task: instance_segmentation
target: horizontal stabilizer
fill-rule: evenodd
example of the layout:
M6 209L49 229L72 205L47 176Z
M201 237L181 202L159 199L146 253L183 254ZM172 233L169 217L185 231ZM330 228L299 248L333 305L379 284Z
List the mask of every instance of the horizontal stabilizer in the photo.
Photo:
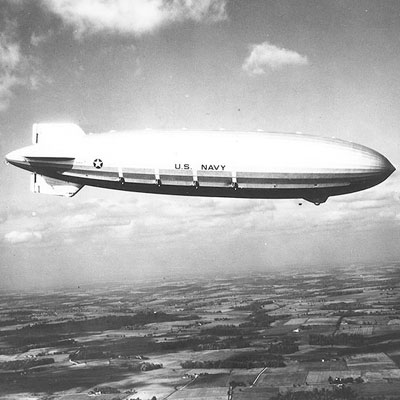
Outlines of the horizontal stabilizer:
M34 193L47 194L59 196L70 197L74 196L84 185L81 185L52 178L44 176L39 174L33 173L31 177L31 191Z
M36 169L39 170L40 168L45 169L51 168L52 169L57 169L58 171L67 170L71 169L73 166L75 158L73 157L62 157L64 156L57 157L53 157L33 156L29 155L24 157L27 162Z
M33 161L33 162L37 161L52 162L67 162L72 161L76 158L72 157L62 157L64 156L56 157L52 157L32 156L25 156L24 158L28 161Z

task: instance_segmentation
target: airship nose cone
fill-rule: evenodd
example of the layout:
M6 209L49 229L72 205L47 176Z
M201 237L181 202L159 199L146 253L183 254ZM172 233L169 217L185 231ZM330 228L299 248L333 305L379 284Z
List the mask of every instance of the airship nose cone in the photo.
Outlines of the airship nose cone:
M375 152L374 152L370 170L373 175L375 175L376 179L376 184L380 183L386 180L396 169L386 157L379 153Z
M386 159L387 169L390 170L391 173L395 171L396 169L391 163L390 161Z
M354 149L355 150L355 154L359 154L360 157L357 162L360 169L365 169L366 172L381 176L385 179L391 175L396 169L387 158L380 153L372 149L368 148L364 146L359 146Z
M388 160L388 165L387 170L389 173L390 176L396 169Z
M380 171L381 171L382 175L385 175L385 177L389 177L396 169L387 158L381 155L380 155L379 159L379 163L378 163Z

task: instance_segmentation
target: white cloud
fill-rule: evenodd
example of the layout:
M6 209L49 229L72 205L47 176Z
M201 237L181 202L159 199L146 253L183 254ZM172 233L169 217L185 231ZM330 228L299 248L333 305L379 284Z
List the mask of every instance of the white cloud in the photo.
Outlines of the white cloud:
M213 22L226 19L226 6L227 0L42 0L49 10L62 18L65 23L73 26L77 35L107 31L138 35L144 34L174 22L180 22L185 20L204 21L202 20Z
M0 34L0 112L8 108L10 101L14 94L14 91L17 86L28 86L35 90L43 79L38 71L36 66L37 62L34 57L30 57L23 54L15 33L15 24L6 20L4 24L6 28Z
M21 79L18 75L18 70L21 64L23 58L21 54L19 45L12 38L9 33L1 33L0 36L0 112L6 109L12 96L12 89L16 86L22 83Z
M12 231L4 235L4 240L9 243L14 244L24 243L29 242L34 242L39 241L42 239L42 235L40 232L34 231Z
M10 38L5 34L3 32L0 36L0 59L1 67L6 70L11 70L15 69L21 60L21 56L19 46L17 43L10 42Z
M21 84L21 80L14 75L9 73L0 71L0 111L4 111L8 108L10 100L13 95L12 89L17 86Z
M267 42L259 44L250 45L250 53L243 63L242 68L250 75L260 75L265 73L269 69L275 70L290 65L297 65L299 66L308 64L308 60L306 56L303 56L294 51L278 47Z
M44 34L38 34L34 32L33 32L31 36L30 43L32 46L37 47L49 39L50 35L50 33Z
M95 215L93 214L78 214L74 215L70 215L66 217L64 217L61 221L61 226L65 229L67 230L72 229L81 229L85 227L92 226L92 225L95 220Z

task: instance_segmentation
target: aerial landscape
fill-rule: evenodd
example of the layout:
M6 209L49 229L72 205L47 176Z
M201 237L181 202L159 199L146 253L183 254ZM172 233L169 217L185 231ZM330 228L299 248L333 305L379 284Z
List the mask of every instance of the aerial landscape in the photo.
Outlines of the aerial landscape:
M356 265L326 269L289 269L285 272L255 273L208 278L200 275L177 280L152 280L129 284L96 285L49 291L1 294L0 367L1 399L150 399L355 399L397 399L400 388L400 288L399 264L383 265Z
M400 47L400 0L39 0L0 0L0 379L0 400L400 400Z

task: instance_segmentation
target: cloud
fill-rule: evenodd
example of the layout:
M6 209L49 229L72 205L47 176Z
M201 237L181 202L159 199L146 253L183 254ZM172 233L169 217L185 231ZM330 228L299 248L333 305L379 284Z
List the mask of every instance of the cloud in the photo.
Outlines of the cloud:
M15 69L18 64L20 63L21 57L19 46L17 43L10 42L9 38L6 34L2 33L0 36L0 60L2 68L6 70L11 70Z
M14 75L8 73L4 73L0 71L0 111L4 111L8 108L10 101L13 95L12 89L17 86L21 84L21 80Z
M35 231L11 231L4 236L4 240L9 243L14 244L24 243L29 242L36 242L41 240L43 235L39 232Z
M42 0L45 6L52 12L57 15L67 24L75 27L75 33L79 36L85 33L94 33L103 31L137 35L151 32L163 26L176 22L181 22L185 20L216 22L227 18L226 9L227 0L78 0Z
M48 40L50 36L50 33L44 34L38 34L34 32L33 32L30 39L30 44L35 47L37 47Z
M37 67L37 60L33 57L28 56L23 54L17 37L15 24L7 20L1 21L6 28L0 34L0 112L7 109L12 98L16 87L21 86L27 86L33 89L37 88L43 79Z
M18 75L18 71L21 65L23 58L21 53L19 44L14 41L10 33L6 31L7 32L0 33L0 112L6 109L13 94L12 90L18 85L22 84L22 80Z
M245 60L242 66L243 70L247 72L250 75L260 75L265 73L269 69L275 70L285 66L294 65L300 66L309 64L308 58L297 53L297 52L283 48L278 47L267 42L259 44L250 45L250 54Z

